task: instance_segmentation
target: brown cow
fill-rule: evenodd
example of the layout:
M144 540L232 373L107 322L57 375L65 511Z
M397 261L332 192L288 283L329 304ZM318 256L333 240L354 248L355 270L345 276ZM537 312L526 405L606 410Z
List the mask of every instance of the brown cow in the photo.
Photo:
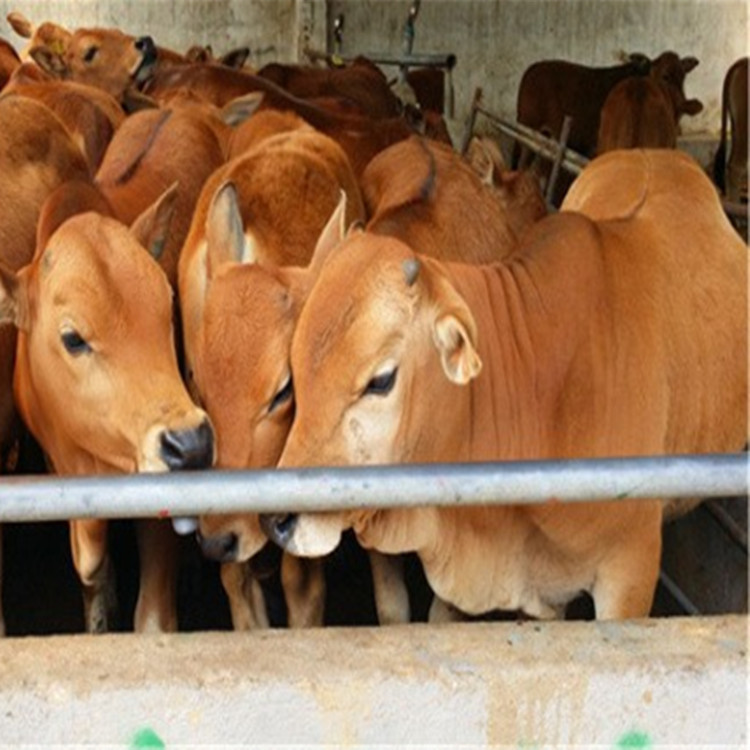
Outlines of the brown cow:
M86 157L93 175L101 163L104 153L116 130L125 119L125 115L117 101L101 89L68 81L48 80L40 82L30 70L37 67L26 62L14 74L2 93L15 93L40 101L51 109L63 122Z
M44 105L24 97L9 95L0 98L0 205L4 207L0 215L0 261L9 271L16 271L31 261L34 252L40 208L50 193L65 181L76 179L88 179L88 168L82 153L58 118ZM0 452L4 456L16 437L16 421L12 393L12 380L16 335L13 326L0 325Z
M739 59L730 67L725 76L722 92L722 108L720 140L714 163L714 180L721 191L726 193L728 199L735 202L747 201L748 191L748 57ZM726 155L727 131L731 131L731 146L728 161Z
M176 288L178 257L188 233L196 203L206 180L223 163L229 128L202 107L177 106L167 109L145 110L130 115L115 135L96 175L96 182L113 207L117 218L128 225L174 182L180 183L170 232L159 261L171 285Z
M134 38L115 29L93 28L66 32L63 38L49 43L43 40L29 48L28 53L38 65L53 77L82 83L103 89L116 99L121 102L126 92L149 77L157 65L166 55L172 62L172 55L158 51L151 37Z
M275 381L285 375L276 369L267 376L272 382L256 381L256 367L269 359L258 350L243 348L251 336L292 335L282 320L277 328L260 316L258 302L267 300L275 315L277 302L291 315L285 294L277 298L263 280L285 272L281 266L306 264L343 190L349 199L348 222L365 218L358 186L345 154L334 141L307 127L265 139L255 148L222 167L208 180L202 192L179 264L179 284L188 375L194 393L210 414L216 429L219 467L236 468L274 466L288 428L289 404L281 397L277 408L268 408L276 389L285 387ZM287 557L281 564L291 626L321 624L324 595L321 566L303 576L298 562ZM258 585L243 566L225 566L221 574L230 602L234 626L239 629L265 623L265 610L254 607L252 601L260 601ZM204 552L211 558L225 559L224 542L212 543L215 528L231 522L231 517L204 518L201 527ZM243 550L243 562L258 552L267 543L255 519L255 536ZM257 284L253 280L257 261L264 265ZM226 284L235 278L240 279L225 297ZM302 579L313 589L295 584ZM278 357L283 369L285 356Z
M136 220L131 230L113 219L102 215L99 195L88 185L71 186L75 200L63 195L45 203L34 260L17 274L0 270L0 306L3 318L20 329L14 385L16 402L26 424L42 446L55 472L65 475L101 474L207 468L213 461L213 435L206 414L192 403L179 375L172 332L172 296L165 275L143 247L154 248L163 243L174 198L173 189ZM140 525L141 585L135 617L135 630L176 630L176 578L173 531L163 522L145 521ZM73 560L83 586L87 631L109 630L114 594L112 567L107 553L107 520L72 520L70 525ZM96 209L64 219L72 204L77 212L89 206Z
M538 62L529 67L523 75L519 88L517 103L517 121L556 138L560 133L565 115L571 115L572 121L568 142L570 147L585 156L592 157L595 152L600 121L600 112L609 93L620 81L635 75L646 75L653 69L657 71L659 76L674 79L681 92L683 76L697 64L695 58L679 59L674 52L665 52L651 62L642 55L632 55L627 63L611 67L595 68L560 60Z
M622 81L612 89L602 108L597 149L599 154L622 148L676 148L678 129L671 103L663 86L657 81L649 77L632 77Z
M375 233L397 237L421 253L473 263L486 263L503 258L515 248L519 237L528 227L548 213L536 179L525 173L500 173L491 162L483 180L455 151L445 145L414 136L385 149L373 159L363 173L361 183L369 220L368 229ZM465 211L471 206L472 231L467 234Z
M451 266L418 256L400 242L363 233L349 238L329 257L303 309L292 342L291 364L295 382L296 414L279 467L445 461L475 461L732 451L742 448L747 436L747 250L726 220L714 188L694 161L676 151L616 151L593 162L577 181L561 213L538 222L508 261L485 267ZM552 617L581 590L592 592L597 618L643 617L649 613L659 569L662 505L659 499L613 502L480 507L407 508L263 517L264 528L288 551L302 555L324 555L337 546L343 529L352 527L363 546L389 552L417 551L434 591L467 613L519 608L536 617Z
M330 68L272 63L266 65L258 71L258 75L271 81L296 97L306 99L324 97L340 98L351 103L363 114L378 118L396 117L402 110L402 104L389 86L386 77L378 67L365 58L359 57L348 65Z
M376 118L348 113L335 106L336 102L298 99L268 80L245 72L206 65L190 65L157 72L144 86L144 93L161 103L168 102L187 91L209 103L221 108L233 100L253 92L263 93L263 108L271 107L283 111L293 111L314 127L338 142L346 153L356 174L360 175L373 156L389 146L414 134L416 127L424 127L427 135L445 140L448 136L438 128L442 122L433 125L429 119L413 124L403 117Z
M597 147L598 154L619 148L675 148L680 130L679 121L683 114L694 115L702 111L704 105L697 99L686 99L684 92L684 78L699 62L694 58L679 59L675 53L667 52L654 61L648 77L630 77L617 84L610 92L602 107Z
M280 268L271 270L258 263L230 264L219 269L208 285L194 359L202 399L217 428L220 457L225 450L233 453L233 466L252 457L250 465L271 465L279 457L291 421L293 396L289 377L288 350L296 319L326 253L343 238L342 206L317 244L315 268ZM510 229L502 199L493 189L483 184L470 167L444 146L412 139L381 153L366 171L363 183L369 210L376 212L369 224L381 233L410 238L423 253L446 259L499 260L516 249L516 232ZM255 514L201 519L202 546L223 559L246 560L263 543ZM372 562L379 622L408 622L408 598L393 584L395 562L375 557ZM477 240L461 234L462 221L468 210L482 226ZM238 412L249 415L252 428L235 418ZM438 606L429 617L446 616ZM253 316L240 314L251 303ZM536 207L544 212L543 202Z

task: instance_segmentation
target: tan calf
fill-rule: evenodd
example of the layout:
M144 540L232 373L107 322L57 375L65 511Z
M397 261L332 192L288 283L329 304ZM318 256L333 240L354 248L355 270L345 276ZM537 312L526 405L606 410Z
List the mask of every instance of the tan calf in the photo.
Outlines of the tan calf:
M57 117L44 105L23 97L7 95L0 98L0 207L0 261L9 271L16 271L31 261L34 252L37 227L41 207L50 193L61 184L71 179L88 179L88 168L82 153ZM16 423L12 392L12 379L16 342L15 328L4 323L0 328L0 453L4 455L16 436Z
M291 339L291 323L277 320L278 312L288 318L292 302L279 285L269 287L267 280L287 272L278 266L306 264L343 190L349 199L348 221L362 220L364 213L356 181L343 151L327 137L308 128L267 138L257 147L220 168L204 186L180 261L179 282L186 356L193 392L209 413L216 428L218 466L226 468L273 467L281 450L291 416L284 388L286 350L278 351L279 368L253 346L253 338L264 332L269 337L278 332L282 346ZM321 624L324 593L321 568L304 576L297 561L287 558L282 564L291 626ZM215 559L246 561L267 543L257 524L257 515L245 520L254 531L241 550L231 549L220 530L234 523L234 517L203 517L201 525L204 552ZM265 623L265 612L252 606L260 600L258 584L241 567L225 567L222 576L230 601L235 628ZM261 305L267 298L272 308L266 316ZM270 368L257 377L264 364Z
M209 286L200 324L195 359L196 376L202 400L217 427L220 459L232 466L270 466L278 459L290 427L293 410L293 394L288 355L293 329L310 288L329 251L342 240L351 219L341 204L317 244L315 267L269 269L258 263L233 264L209 272ZM362 185L376 214L370 223L380 233L409 238L421 252L443 259L476 261L503 258L515 249L516 238L502 193L482 183L474 171L455 154L439 144L413 139L383 152L365 173ZM224 556L245 560L264 543L256 514L200 520L204 547ZM376 602L380 623L409 620L407 596L388 583L393 577L394 562L371 557L376 583ZM463 240L463 222L469 210L481 227ZM253 315L242 314L250 305ZM247 416L238 421L238 412Z
M106 28L78 29L71 33L53 24L43 24L41 28L48 26L59 30L50 42L42 38L36 45L33 38L28 53L39 66L55 78L64 79L101 88L121 102L128 89L141 83L151 75L159 59L157 49L150 36L135 38L116 29Z
M116 100L101 89L68 81L39 81L29 70L36 67L30 64L25 64L15 72L2 94L13 92L39 101L51 109L61 120L86 157L92 176L96 171L115 132L125 119L125 114Z
M112 140L96 176L96 183L113 207L117 218L128 225L171 185L177 182L179 186L170 232L166 239L159 261L171 285L176 287L178 258L189 229L198 198L207 179L224 161L224 141L228 136L219 131L226 127L218 118L198 107L177 107L168 109L145 110L131 114Z
M131 230L113 219L90 210L63 220L69 210L79 211L89 205L101 211L101 198L89 187L72 186L77 201L58 198L45 206L35 260L16 274L3 269L0 275L0 304L3 320L13 322L19 331L14 393L20 414L45 451L54 470L63 475L110 474L209 467L213 460L213 435L205 412L193 406L178 371L173 338L171 292L164 273L144 248L162 244L175 198L172 190L135 221ZM157 521L144 521L139 531L141 584L135 617L136 630L176 630L174 535L168 525ZM107 520L72 520L70 526L73 562L83 584L87 631L109 630L114 596L112 569L107 553Z
M296 415L279 466L295 466L622 456L739 450L747 440L747 250L727 222L714 189L697 164L681 153L665 151L616 151L591 163L576 183L563 212L536 224L512 258L491 266L448 265L417 255L399 241L359 233L347 240L328 259L301 314L292 343L291 365L295 381ZM330 553L346 528L353 528L363 546L389 553L416 550L435 592L465 612L480 613L497 608L520 609L536 617L552 617L582 589L592 593L598 618L644 617L649 613L659 568L662 502L624 499L616 502L497 507L397 509L264 517L264 528L288 551L305 556Z
M361 183L369 218L368 230L376 234L397 237L417 251L435 257L472 263L486 263L503 258L515 249L519 236L533 223L547 214L538 184L533 176L518 172L507 174L495 169L494 162L490 162L483 178L452 149L444 144L414 136L391 146L375 156L363 173ZM467 211L471 212L471 231L466 232Z

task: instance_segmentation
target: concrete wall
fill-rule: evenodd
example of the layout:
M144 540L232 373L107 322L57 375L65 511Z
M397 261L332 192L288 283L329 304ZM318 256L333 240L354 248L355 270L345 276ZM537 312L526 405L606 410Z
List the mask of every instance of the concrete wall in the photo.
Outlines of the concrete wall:
M717 131L720 124L720 97L724 72L734 60L748 52L748 10L743 0L543 0L423 0L416 25L414 53L456 53L458 61L454 74L457 115L461 119L469 108L475 87L483 87L485 107L514 120L517 89L524 69L539 59L562 58L590 65L614 65L620 51L637 51L653 56L672 48L682 56L695 55L701 63L686 79L686 94L702 99L706 110L695 118L683 118L683 131ZM402 31L411 0L329 0L329 18L345 13L344 53L375 51L399 52L402 48Z
M134 35L150 34L158 44L182 52L194 44L211 44L215 52L220 53L239 46L249 45L251 49L250 63L257 66L276 60L292 60L297 58L298 35L307 24L325 32L325 21L314 17L314 7L319 4L298 0L17 0L3 0L0 4L3 20L10 10L22 11L34 24L49 20L71 28L99 26L114 26ZM0 34L18 48L25 43L0 19Z
M745 748L747 739L747 617L735 616L618 623L498 623L370 628L334 628L296 631L184 634L165 636L68 636L0 640L0 746L38 748L194 748L311 747L384 748L485 747L534 750L561 748L584 750Z
M452 52L459 58L454 74L457 119L465 118L475 87L483 86L487 108L514 119L517 85L526 66L539 59L558 57L593 65L612 65L621 51L639 51L653 56L667 49L698 57L702 64L687 77L687 95L701 98L706 108L700 116L682 119L685 132L718 131L721 88L724 72L733 61L748 51L748 10L744 0L481 0L423 0L417 21L414 48L415 53ZM344 53L402 51L403 27L412 0L110 0L3 0L0 4L3 17L11 10L21 10L34 22L53 20L71 27L99 25L119 27L135 34L150 33L159 44L183 50L195 43L211 43L218 53L240 45L250 45L255 66L274 60L297 60L304 44L325 48L329 21L341 12L345 14ZM23 42L6 26L0 34L18 46Z

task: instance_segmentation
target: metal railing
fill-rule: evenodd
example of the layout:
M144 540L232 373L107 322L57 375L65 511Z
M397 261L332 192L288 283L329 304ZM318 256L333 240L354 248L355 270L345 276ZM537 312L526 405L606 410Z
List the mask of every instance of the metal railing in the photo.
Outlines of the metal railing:
M440 505L514 504L632 499L636 498L715 497L746 495L748 491L748 453L626 458L458 464L445 464L232 471L220 470L166 474L147 474L69 478L45 476L6 477L0 483L0 522L40 521L100 517L117 518L190 516L219 513L308 511Z

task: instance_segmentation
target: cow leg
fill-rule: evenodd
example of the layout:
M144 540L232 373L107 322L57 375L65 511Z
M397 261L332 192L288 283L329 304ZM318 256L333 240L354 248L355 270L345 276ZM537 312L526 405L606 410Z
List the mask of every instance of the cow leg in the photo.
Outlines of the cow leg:
M261 586L247 563L224 563L221 567L221 580L229 602L232 622L234 630L243 631L269 627L266 605Z
M108 522L104 520L71 520L69 524L72 556L75 568L83 586L85 630L89 633L109 632L116 619L117 606L115 585L114 570L107 552L107 536Z
M592 592L597 620L639 618L648 617L653 603L654 594L658 580L661 551L661 513L652 513L654 521L651 528L641 526L621 542L600 564L597 570Z
M428 623L437 623L460 622L465 620L463 613L451 604L443 600L436 595L433 595L433 600L429 609L428 618Z
M286 600L288 616L288 627L295 628L323 626L324 618L325 598L326 590L323 558L300 558L284 553L281 564L281 580Z
M136 532L139 554L140 572L139 591L134 620L134 632L175 632L177 628L177 549L178 539L170 523L151 519L136 521Z
M411 616L408 592L404 581L403 560L400 555L386 555L371 549L368 554L372 573L375 602L378 620L381 625L405 623L410 622Z

